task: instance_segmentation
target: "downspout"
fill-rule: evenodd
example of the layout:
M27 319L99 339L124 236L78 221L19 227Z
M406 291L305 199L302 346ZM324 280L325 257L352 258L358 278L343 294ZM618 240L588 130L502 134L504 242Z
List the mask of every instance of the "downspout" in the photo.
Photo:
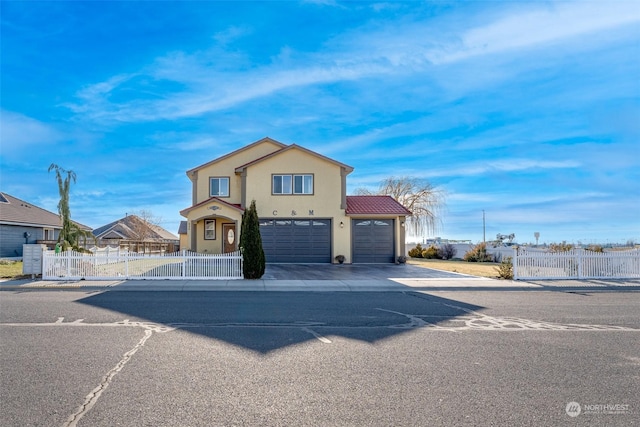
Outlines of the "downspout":
M347 197L347 189L346 178L349 172L343 167L341 169L341 204L340 209L346 210L347 208L346 195Z
M246 168L243 168L241 174L241 205L242 209L246 209L246 179L247 175Z
M197 196L197 191L198 173L199 172L195 171L191 173L192 189L192 205L196 205L198 203Z

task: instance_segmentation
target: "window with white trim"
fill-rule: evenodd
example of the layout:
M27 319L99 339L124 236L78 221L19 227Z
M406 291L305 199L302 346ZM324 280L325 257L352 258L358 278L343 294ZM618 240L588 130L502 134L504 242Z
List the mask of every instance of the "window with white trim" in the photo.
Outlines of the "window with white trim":
M272 194L281 194L285 195L296 194L294 195L303 194L308 195L313 194L313 175L309 174L280 174L276 175L273 175L272 182Z
M207 240L214 240L216 239L215 230L216 226L216 222L215 219L213 220L205 220L204 233L204 239Z
M210 197L229 197L229 177L210 177Z
M50 241L56 240L55 238L55 234L54 229L50 228L44 228L43 231L43 240Z

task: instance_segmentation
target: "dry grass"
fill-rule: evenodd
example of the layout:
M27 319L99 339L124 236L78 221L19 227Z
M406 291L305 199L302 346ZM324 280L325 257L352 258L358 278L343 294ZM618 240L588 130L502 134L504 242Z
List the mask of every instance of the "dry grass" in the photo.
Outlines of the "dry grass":
M422 267L435 269L482 277L494 278L498 278L497 267L501 264L495 263L486 263L470 262L454 260L441 260L431 259L409 258L407 261L408 264L414 265Z
M23 269L23 265L22 261L0 261L0 278L16 278L22 276Z

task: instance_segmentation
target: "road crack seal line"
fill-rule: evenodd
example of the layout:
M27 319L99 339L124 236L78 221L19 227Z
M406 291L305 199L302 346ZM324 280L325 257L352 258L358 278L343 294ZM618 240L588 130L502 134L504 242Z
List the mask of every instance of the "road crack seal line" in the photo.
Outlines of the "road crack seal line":
M411 329L419 327L423 327L428 325L428 323L419 317L413 315L381 308L376 308L377 310L397 314L408 318L411 323L405 324L387 326L390 328L407 329Z
M147 322L131 321L127 319L121 321L109 323L85 323L83 319L77 319L71 322L64 322L64 317L58 317L56 321L52 323L0 323L0 326L25 327L135 327L144 329L144 335L136 345L132 349L125 353L116 366L107 372L98 386L87 395L82 405L67 420L62 427L75 427L82 417L91 410L103 392L109 385L117 373L119 373L135 354L154 333L165 333L177 329L174 327Z
M145 329L145 333L141 340L131 350L124 354L122 358L115 367L108 372L103 378L99 385L87 395L84 402L76 412L70 416L63 426L64 427L75 427L82 417L91 410L103 392L109 385L117 373L121 371L126 364L141 347L144 346L145 342L152 336L153 332L151 329Z
M83 318L70 322L64 322L64 317L59 317L56 322L50 323L0 323L0 326L23 327L105 327L138 327L160 333L170 332L176 329L176 328L169 325L165 325L148 322L129 321L128 319L121 321L109 323L85 323Z
M320 341L326 344L330 344L332 343L331 340L330 340L323 336L319 334L313 330L307 327L303 327L302 330L309 333L319 340Z
M464 329L475 330L527 330L550 331L629 331L639 332L639 329L621 326L609 325L569 324L562 324L529 320L529 319L516 318L508 317L504 318L481 315L476 313L476 317L464 319L465 326Z
M611 331L640 332L640 329L622 326L611 325L565 324L537 321L512 317L492 317L461 307L444 303L439 303L448 307L458 309L468 314L459 316L444 315L440 316L426 315L415 315L379 308L375 309L400 315L409 319L409 323L386 326L393 329L408 329L425 328L455 332L470 330L499 331L520 331L524 330L543 331ZM422 318L441 318L452 322L463 323L459 325L438 325L438 322L428 322Z

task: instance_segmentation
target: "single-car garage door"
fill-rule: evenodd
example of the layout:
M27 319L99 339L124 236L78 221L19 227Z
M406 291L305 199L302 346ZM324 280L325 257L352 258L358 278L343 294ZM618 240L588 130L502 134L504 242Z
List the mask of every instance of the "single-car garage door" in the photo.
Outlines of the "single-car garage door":
M352 219L353 263L384 263L395 262L394 237L394 220L390 219Z
M271 263L331 263L331 219L288 219L260 219L260 230L266 262Z

